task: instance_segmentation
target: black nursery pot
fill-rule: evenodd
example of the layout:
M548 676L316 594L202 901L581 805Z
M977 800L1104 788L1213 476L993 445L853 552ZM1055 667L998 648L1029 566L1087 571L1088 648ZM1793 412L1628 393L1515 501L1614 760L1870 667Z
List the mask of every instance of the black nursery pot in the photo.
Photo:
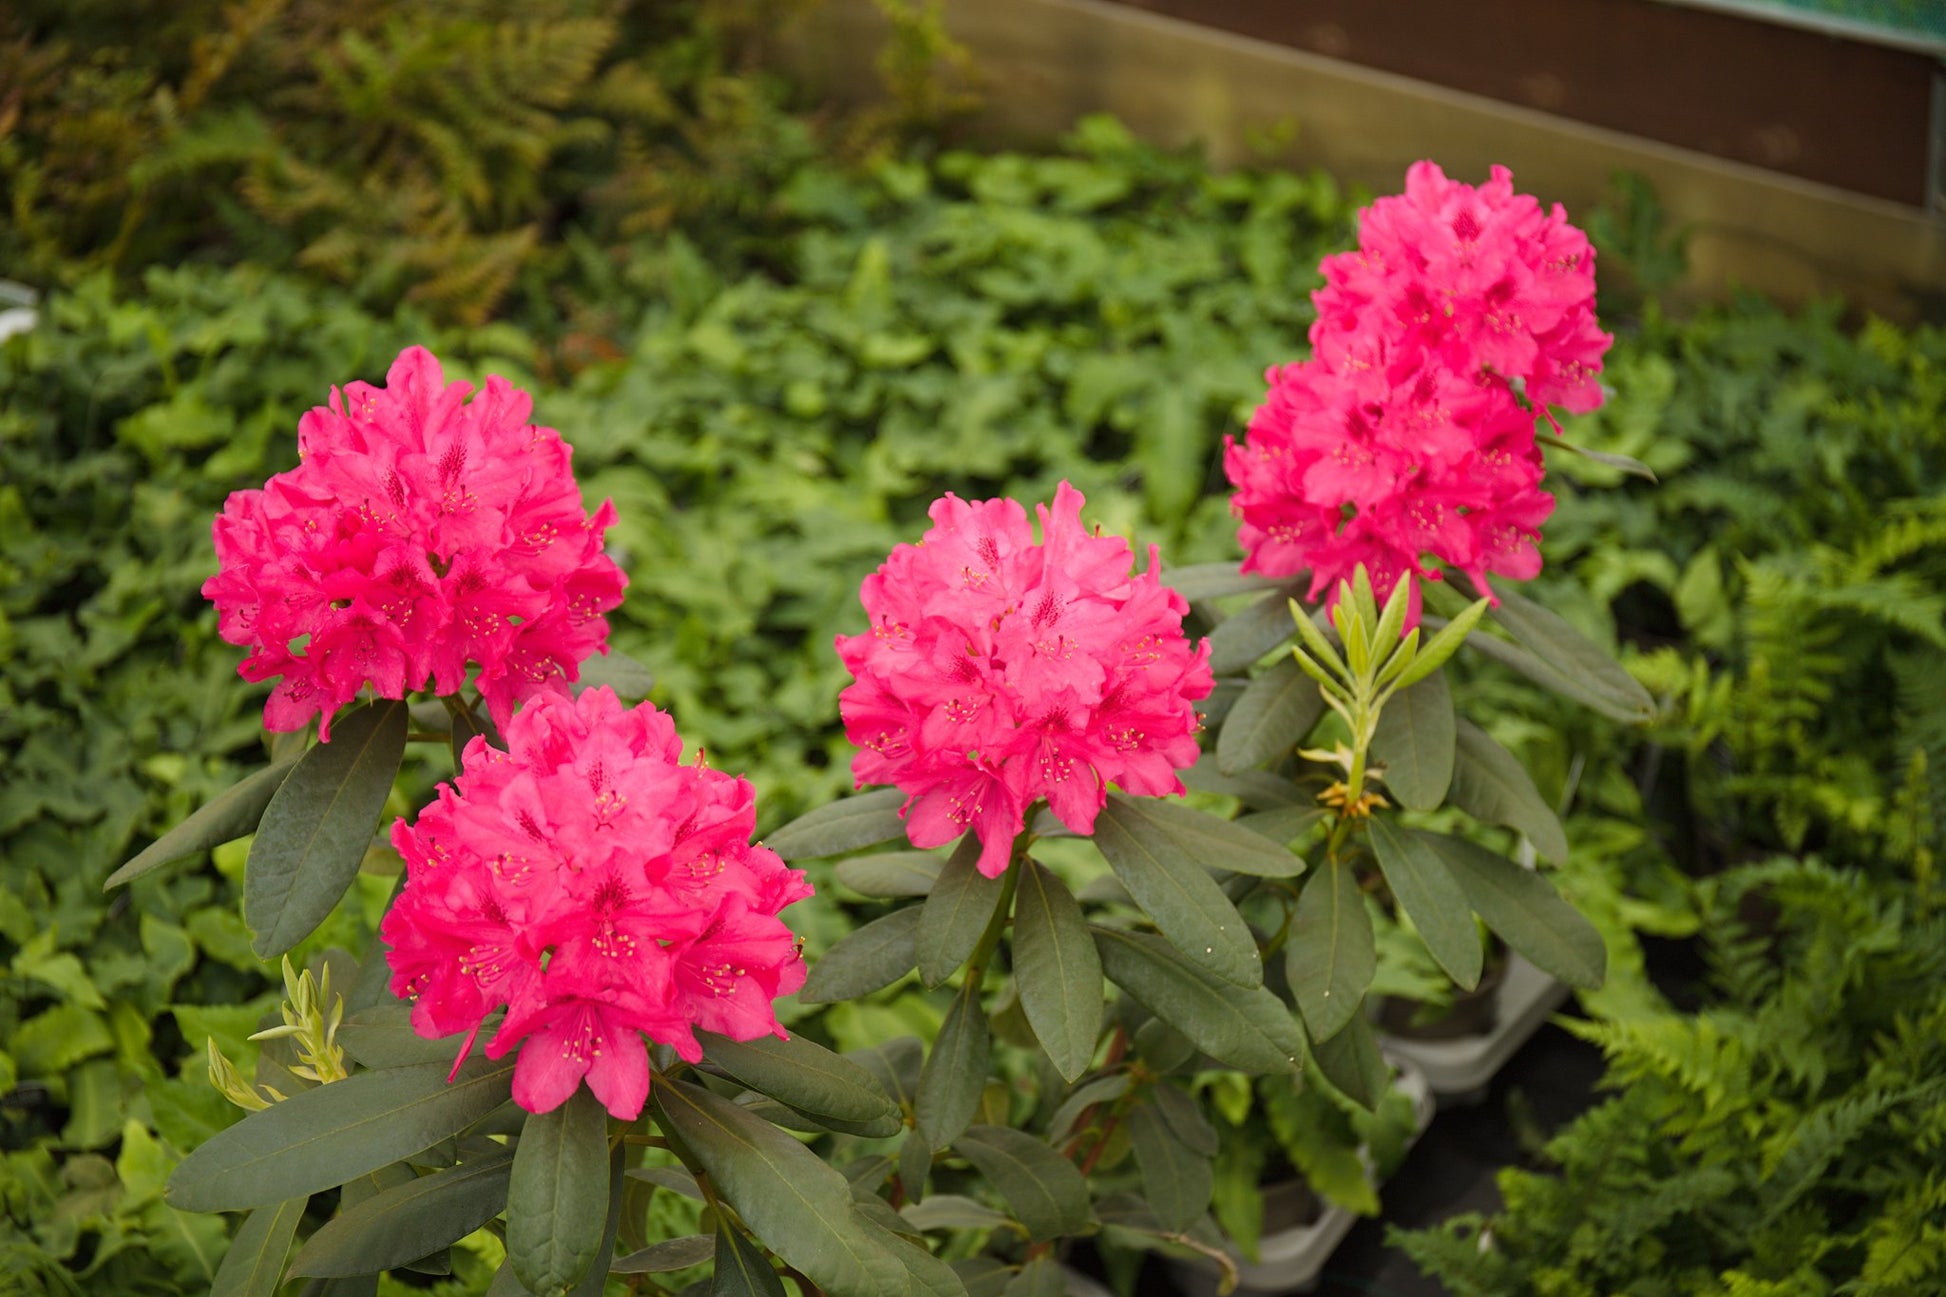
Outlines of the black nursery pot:
M1484 969L1479 982L1471 991L1458 991L1444 1012L1430 1019L1421 1017L1426 1007L1422 1001L1387 995L1380 1003L1379 1026L1386 1033L1402 1039L1427 1040L1451 1040L1491 1033L1498 1022L1499 990L1505 978L1507 963L1505 951L1496 948Z

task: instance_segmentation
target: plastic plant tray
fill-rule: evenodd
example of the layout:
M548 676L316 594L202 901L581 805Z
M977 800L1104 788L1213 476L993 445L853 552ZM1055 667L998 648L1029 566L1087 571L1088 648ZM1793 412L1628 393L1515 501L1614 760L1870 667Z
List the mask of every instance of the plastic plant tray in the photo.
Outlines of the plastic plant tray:
M1505 978L1497 993L1496 1027L1487 1034L1450 1040L1419 1040L1380 1033L1381 1047L1388 1056L1410 1064L1423 1074L1433 1093L1447 1106L1481 1101L1494 1075L1568 997L1570 988L1510 950Z

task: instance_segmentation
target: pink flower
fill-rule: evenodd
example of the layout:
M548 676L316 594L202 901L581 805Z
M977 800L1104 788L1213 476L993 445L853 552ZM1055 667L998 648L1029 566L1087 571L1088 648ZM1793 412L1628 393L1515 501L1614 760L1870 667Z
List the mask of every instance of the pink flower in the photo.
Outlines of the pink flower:
M570 451L555 430L530 426L531 398L496 375L469 404L469 384L445 384L438 362L422 347L401 352L381 389L354 381L299 422L299 467L272 477L263 489L234 492L213 527L220 570L202 589L216 603L222 637L250 650L239 670L251 682L281 676L265 708L267 727L294 731L320 715L320 738L328 739L331 716L365 689L396 699L428 685L446 696L458 692L477 663L477 687L503 727L516 704L543 688L578 677L580 661L606 647L606 612L619 604L626 578L601 551L601 537L615 516L610 503L588 515L570 469Z
M1028 806L1041 797L1070 829L1090 833L1111 782L1141 796L1183 792L1176 772L1197 759L1199 719L1192 705L1213 687L1206 644L1192 651L1180 625L1187 603L1158 582L1154 549L1145 575L1132 575L1134 555L1125 540L1090 533L1079 520L1083 497L1064 481L1051 507L1037 507L1043 537L1037 542L1022 506L1009 498L969 504L950 494L932 505L933 526L918 545L899 545L860 590L872 629L837 641L840 657L856 679L839 697L848 737L861 748L852 767L858 784L890 783L905 791L908 837L918 847L939 846L971 830L983 845L978 868L990 878L1005 872Z
M396 994L413 1001L412 1025L430 1039L469 1030L463 1058L489 1014L505 1005L507 1015L486 1049L495 1059L520 1046L512 1093L528 1111L545 1112L565 1101L583 1080L618 1119L638 1116L650 1085L645 1035L693 1062L701 1058L697 1027L745 1040L783 1032L772 1001L801 987L805 973L794 936L776 915L812 893L802 874L750 839L756 819L749 782L705 767L680 765L681 743L668 716L647 704L625 710L610 690L596 687L574 699L561 692L536 695L509 719L504 753L475 738L464 753L464 771L411 826L399 820L391 836L407 865L408 883L381 925Z

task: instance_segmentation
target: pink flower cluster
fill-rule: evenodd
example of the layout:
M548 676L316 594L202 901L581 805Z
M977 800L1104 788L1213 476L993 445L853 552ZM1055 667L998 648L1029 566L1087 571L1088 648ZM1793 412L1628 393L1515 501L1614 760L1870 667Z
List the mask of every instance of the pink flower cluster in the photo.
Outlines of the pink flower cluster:
M416 346L398 356L383 388L353 382L299 422L300 466L231 496L213 528L220 569L202 589L218 608L220 634L250 651L239 670L251 682L281 676L266 705L265 722L272 730L297 730L318 714L324 739L333 713L366 688L395 699L430 683L439 694L454 694L465 684L469 663L478 663L477 685L498 723L505 725L516 703L553 681L576 678L581 660L606 646L606 612L620 603L626 578L601 551L602 535L615 516L610 503L588 516L570 468L570 450L553 429L530 426L531 398L496 375L469 404L470 384L446 384L436 359Z
M1553 508L1535 435L1536 415L1554 422L1549 404L1584 413L1602 402L1598 376L1610 337L1599 329L1594 312L1593 249L1557 206L1545 213L1533 196L1516 194L1503 166L1478 188L1447 179L1435 164L1420 161L1409 170L1405 194L1379 200L1361 215L1359 249L1324 260L1325 286L1315 294L1314 359L1271 369L1269 396L1252 417L1244 443L1225 443L1245 570L1282 578L1309 569L1313 601L1364 565L1381 600L1407 574L1438 580L1442 564L1466 573L1485 594L1489 573L1526 580L1539 572L1538 530ZM1414 583L1409 625L1418 622L1418 588Z
M812 893L802 874L750 839L756 818L750 783L699 764L679 765L682 745L668 716L647 704L625 710L610 690L596 687L573 699L564 692L543 693L526 702L506 726L507 752L472 739L456 786L445 784L414 826L398 821L391 837L407 864L408 882L382 924L395 993L414 1001L412 1025L428 1038L469 1031L465 1056L487 1015L505 1004L508 1014L486 1048L497 1059L524 1041L514 1070L513 1097L528 1111L545 1112L565 1101L583 1080L618 1119L638 1116L650 1087L644 1033L693 1063L702 1057L693 1027L744 1040L783 1032L771 1002L800 988L806 972L794 938L777 913Z
M971 829L983 844L978 868L989 878L1005 872L1027 808L1042 797L1069 828L1090 833L1111 782L1132 793L1151 796L1184 791L1176 772L1197 760L1199 719L1192 705L1213 687L1206 644L1192 651L1181 627L1186 601L1158 581L1154 549L1145 575L1132 575L1133 553L1125 540L1089 533L1078 518L1084 498L1064 481L1050 508L1037 506L1043 538L1037 543L1022 505L1008 498L969 504L949 494L930 508L934 525L917 545L899 545L861 589L871 629L836 641L840 657L856 679L839 697L848 737L860 747L852 769L859 784L890 783L905 791L908 835L915 847L941 846Z

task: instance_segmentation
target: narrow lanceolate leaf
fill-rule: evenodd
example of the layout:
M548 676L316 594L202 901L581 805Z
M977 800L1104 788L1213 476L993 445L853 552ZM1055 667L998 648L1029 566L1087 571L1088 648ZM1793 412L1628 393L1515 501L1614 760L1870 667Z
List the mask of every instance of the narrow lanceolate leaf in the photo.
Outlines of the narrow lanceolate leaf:
M246 865L243 916L254 934L252 949L263 959L286 953L324 921L350 886L366 853L404 753L409 712L403 701L381 700L356 710L336 723L332 742L315 745L302 756L270 800L257 827Z
M296 1229L307 1206L308 1198L297 1198L253 1209L240 1227L215 1276L210 1297L274 1297L283 1279L284 1266Z
M549 1112L529 1114L520 1134L508 1184L506 1248L517 1276L535 1297L564 1297L589 1271L599 1250L608 1207L607 1111L589 1088L581 1086L564 1103Z
M1651 482L1659 481L1653 470L1643 462L1632 457L1613 452L1598 451L1580 446L1554 436L1536 435L1536 443L1546 449L1563 451L1603 465L1627 475L1643 478Z
M740 1233L726 1223L719 1221L715 1244L715 1272L710 1282L709 1297L785 1297L785 1290L774 1268L760 1250Z
M1232 708L1217 736L1216 754L1220 771L1230 774L1288 754L1311 730L1327 706L1318 684L1299 667L1295 658L1285 657L1253 679Z
M1014 866L1020 873L1015 900L1014 971L1022 1006L1035 1034L1063 1077L1071 1083L1086 1070L1094 1053L1101 1022L1103 1000L1101 963L1079 906L1061 879L1032 859L1023 859Z
M1281 584L1277 579L1241 572L1239 564L1231 561L1173 567L1165 566L1161 575L1161 583L1175 590L1192 602L1221 597L1227 595L1274 588Z
M685 1269L711 1259L716 1254L718 1243L713 1236L705 1234L669 1239L615 1259L608 1268L611 1274L656 1274Z
M930 893L945 863L944 858L933 853L914 851L892 851L849 858L836 864L833 872L840 883L863 895L878 898L897 898L926 895Z
M1296 633L1289 607L1290 596L1298 589L1294 583L1276 587L1263 597L1217 625L1208 638L1211 649L1210 667L1219 675L1243 670Z
M503 1149L367 1197L325 1224L309 1239L291 1267L291 1274L326 1277L353 1276L402 1266L463 1238L500 1213L506 1207L514 1151Z
M1313 1041L1327 1040L1341 1030L1357 1012L1376 971L1375 940L1369 914L1352 869L1341 860L1318 871L1309 879L1299 897L1286 950L1286 973L1292 992Z
M1654 719L1656 705L1646 689L1616 661L1551 610L1503 589L1491 617L1510 634L1524 655L1516 660L1501 654L1492 654L1551 690L1619 720L1642 724ZM1485 637L1478 637L1483 649Z
M1383 764L1383 782L1399 803L1412 810L1434 810L1445 798L1453 775L1455 756L1455 713L1444 673L1435 672L1408 688L1396 692L1384 703L1372 745L1372 755Z
M903 1217L914 1227L922 1231L941 1229L1018 1229L1018 1224L1011 1217L975 1200L960 1195L936 1194L919 1203L909 1204L900 1209Z
M346 1080L302 1091L219 1132L191 1153L172 1174L166 1194L170 1204L188 1211L229 1211L261 1206L332 1188L424 1150L470 1125L509 1099L514 1057L495 1062L475 1058L448 1085L446 1063L361 1073Z
M896 1134L902 1124L898 1107L867 1069L799 1035L786 1040L770 1035L742 1043L711 1032L698 1031L706 1060L747 1086L817 1120L870 1138Z
M1157 831L1157 821L1127 797L1112 795L1097 818L1095 843L1132 897L1168 939L1191 961L1239 987L1260 985L1263 971L1254 938L1234 906L1206 871L1211 864L1189 856L1172 836ZM1255 838L1265 849L1276 850L1266 839Z
M763 843L787 861L834 855L899 838L905 834L905 823L899 812L906 795L897 789L881 789L833 802L808 813L766 837Z
M1181 1140L1158 1107L1146 1100L1133 1107L1127 1115L1129 1137L1143 1184L1143 1193L1164 1228L1177 1231L1186 1229L1209 1208L1213 1190L1213 1173L1210 1156L1196 1152Z
M949 859L921 909L916 951L921 980L930 988L942 984L970 957L994 912L1005 886L1001 878L986 878L977 868L982 846L976 834L968 833Z
M969 1128L954 1141L954 1148L974 1164L1005 1200L1013 1214L1036 1241L1081 1233L1090 1219L1088 1186L1075 1164L1049 1146L1027 1133L1002 1127L982 1125Z
M610 1151L607 1171L608 1183L606 1222L601 1232L595 1256L586 1273L567 1297L601 1297L606 1290L608 1273L619 1233L624 1202L627 1196L624 1192L627 1154L626 1144L618 1143Z
M987 1076L991 1042L986 1016L980 1004L978 988L970 983L963 985L945 1019L920 1075L915 1105L918 1133L933 1151L951 1144L973 1120Z
M734 1104L690 1083L658 1078L650 1095L661 1123L693 1154L717 1191L770 1250L822 1288L838 1292L894 1293L903 1291L904 1266L856 1226L849 1185L843 1176L789 1135Z
M810 969L798 998L805 1003L827 1003L855 999L889 985L914 968L917 952L917 934L922 908L916 905L902 908L862 926L830 948Z
M298 762L294 757L253 773L218 795L116 870L103 884L106 891L135 880L163 866L253 833L271 800Z
M1402 667L1393 679L1393 688L1402 690L1410 687L1438 670L1468 638L1488 607L1488 600L1480 599L1465 608L1449 622L1439 627L1431 639L1417 647L1409 663Z
M1462 720L1456 727L1456 762L1449 794L1451 803L1481 821L1505 825L1525 835L1542 858L1557 862L1565 861L1569 847L1558 817L1538 792L1531 777L1517 759L1476 726Z
M1389 888L1436 960L1459 985L1469 989L1477 984L1482 968L1481 942L1467 897L1444 862L1415 831L1398 828L1381 817L1368 820L1373 849Z
M1600 987L1606 971L1606 947L1598 930L1557 892L1541 874L1473 843L1445 835L1425 834L1426 842L1440 855L1461 885L1474 909L1493 931L1544 971L1579 989Z
M1091 929L1107 977L1216 1060L1248 1072L1287 1073L1295 1070L1304 1046L1302 1030L1278 998L1262 987L1243 988L1215 976L1186 960L1173 946L1159 938L1095 926Z

